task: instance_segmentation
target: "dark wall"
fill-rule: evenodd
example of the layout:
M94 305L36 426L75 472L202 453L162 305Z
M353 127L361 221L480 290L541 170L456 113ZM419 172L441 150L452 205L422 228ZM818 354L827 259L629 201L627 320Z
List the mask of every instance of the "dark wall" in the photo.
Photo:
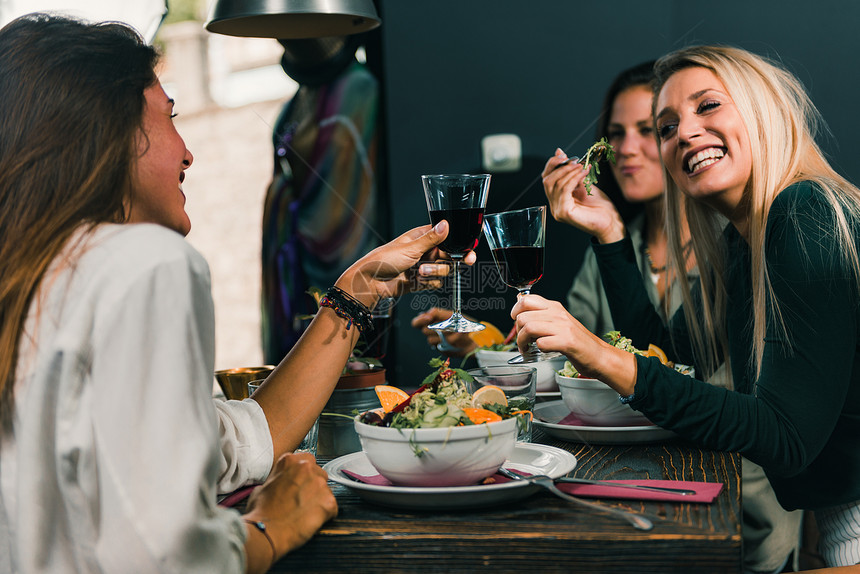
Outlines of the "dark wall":
M382 24L379 45L368 51L369 63L377 69L383 82L384 164L393 235L429 222L420 181L423 173L481 173L480 141L486 134L515 133L523 140L523 169L513 174L494 174L486 212L547 203L540 182L540 170L557 146L574 155L592 143L603 92L618 71L685 45L724 42L779 59L805 83L833 133L819 141L839 171L860 183L860 139L853 136L859 122L854 111L860 80L858 25L860 21L860 1L725 0L715 5L676 0L589 2L546 0L437 0L430 2L378 0ZM395 342L389 381L403 387L416 386L426 371L423 365L436 354L408 323L414 315L434 304L449 304L449 293L407 295L397 304ZM545 274L534 291L549 298L562 300L581 262L588 237L552 220L548 226ZM509 311L515 299L513 290L500 285L492 267L479 267L464 275L464 306L475 315L493 321L504 331L510 326ZM484 240L477 251L483 266L492 264Z

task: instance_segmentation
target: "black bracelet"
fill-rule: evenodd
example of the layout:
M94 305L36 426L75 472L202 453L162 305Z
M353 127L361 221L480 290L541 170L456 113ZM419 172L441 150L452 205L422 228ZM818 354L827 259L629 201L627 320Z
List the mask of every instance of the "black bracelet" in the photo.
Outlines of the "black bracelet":
M372 329L372 317L370 309L350 294L333 285L321 299L319 305L322 307L328 307L333 309L337 315L347 320L347 331L354 324L361 334Z
M253 526L265 536L271 547L273 555L273 557L269 567L269 570L277 558L277 554L274 543L271 537L267 531L266 524L262 521L253 521L248 519L244 519L244 522Z

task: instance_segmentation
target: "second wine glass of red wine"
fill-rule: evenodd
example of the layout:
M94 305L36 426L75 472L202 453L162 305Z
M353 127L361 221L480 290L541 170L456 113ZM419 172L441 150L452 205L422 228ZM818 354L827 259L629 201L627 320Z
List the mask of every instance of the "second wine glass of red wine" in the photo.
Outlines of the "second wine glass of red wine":
M533 285L543 276L545 237L546 206L530 207L530 208L487 215L483 224L486 237L502 281L509 286L516 288L521 294L529 294ZM562 354L555 352L542 352L533 341L525 352L509 360L511 364L534 362L558 357Z
M453 283L454 287L453 300L454 312L447 320L430 325L429 328L449 332L475 332L486 328L483 324L467 319L461 314L461 297L459 277L459 264L468 252L475 249L480 238L491 176L487 174L458 174L454 175L422 175L421 177L431 223L435 225L444 219L449 223L449 234L439 247L450 256L453 262Z

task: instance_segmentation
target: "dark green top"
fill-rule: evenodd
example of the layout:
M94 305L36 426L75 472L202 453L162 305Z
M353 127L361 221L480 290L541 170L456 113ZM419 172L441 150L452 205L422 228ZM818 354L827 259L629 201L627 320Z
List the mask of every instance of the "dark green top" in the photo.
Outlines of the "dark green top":
M750 253L749 246L731 224L724 233L727 267L727 311L725 319L735 392L693 380L661 365L656 358L637 357L638 373L632 406L657 424L710 448L741 453L764 468L783 507L814 509L860 500L860 352L858 346L858 288L841 256L832 232L834 214L817 186L805 181L788 187L777 196L769 214L765 242L765 256L775 296L780 303L787 336L768 317L761 373L757 380L750 365L753 352ZM644 291L630 240L594 246L617 328L642 348L652 342L672 352L678 362L694 364L682 308L672 319L668 330L657 315Z

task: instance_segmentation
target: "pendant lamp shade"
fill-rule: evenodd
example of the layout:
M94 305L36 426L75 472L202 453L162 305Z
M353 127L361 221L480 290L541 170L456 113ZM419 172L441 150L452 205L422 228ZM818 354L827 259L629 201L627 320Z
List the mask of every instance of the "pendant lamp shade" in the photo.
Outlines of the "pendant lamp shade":
M341 36L365 32L379 26L380 21L372 0L214 0L205 28L210 32L233 36L293 39Z

